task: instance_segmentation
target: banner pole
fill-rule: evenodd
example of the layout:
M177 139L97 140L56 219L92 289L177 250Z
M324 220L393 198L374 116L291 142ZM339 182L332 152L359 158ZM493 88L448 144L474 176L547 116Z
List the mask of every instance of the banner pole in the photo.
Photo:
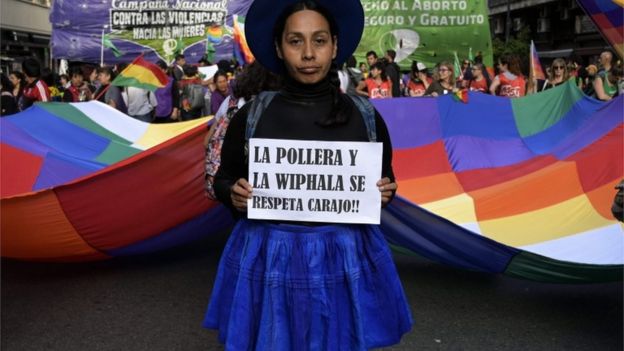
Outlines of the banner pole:
M103 67L104 65L104 29L102 29L101 42L101 50L100 63L100 67Z

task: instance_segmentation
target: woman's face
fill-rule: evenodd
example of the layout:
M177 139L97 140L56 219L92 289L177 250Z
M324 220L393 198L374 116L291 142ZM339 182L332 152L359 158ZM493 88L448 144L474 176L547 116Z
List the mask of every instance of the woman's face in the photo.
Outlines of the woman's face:
M560 63L558 62L553 64L551 68L553 73L555 77L562 77L566 68L564 63Z
M381 71L379 68L375 67L370 70L371 77L376 79L376 78L380 77Z
M18 86L20 82L17 76L13 74L10 74L9 77L9 79L13 85L14 86Z
M473 76L478 79L482 77L483 75L483 73L481 69L477 66L474 66L471 68Z
M441 80L447 80L450 78L451 72L449 67L445 66L441 66L438 71L439 71L439 75Z
M294 13L287 19L281 39L281 45L277 49L278 57L284 60L285 66L289 75L299 82L306 84L314 84L324 79L330 70L332 61L336 57L337 47L337 41L331 36L329 24L325 18L318 12L309 10L303 10Z
M228 92L228 79L225 77L227 76L219 75L215 82L216 88L218 91L224 95Z
M110 83L110 75L104 72L101 72L97 74L97 78L101 83L105 85Z

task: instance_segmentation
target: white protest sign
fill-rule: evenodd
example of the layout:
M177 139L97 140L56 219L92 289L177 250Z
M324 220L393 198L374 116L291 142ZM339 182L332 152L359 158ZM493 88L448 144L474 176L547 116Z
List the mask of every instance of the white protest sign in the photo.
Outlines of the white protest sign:
M278 220L342 223L380 224L381 194L376 184L381 177L382 157L383 148L381 143L364 142L334 142L252 138L249 142L249 182L253 188L253 198L248 200L248 218Z
M202 79L204 80L208 80L212 78L218 70L218 66L216 65L212 65L210 66L206 66L198 67L198 71L203 75Z

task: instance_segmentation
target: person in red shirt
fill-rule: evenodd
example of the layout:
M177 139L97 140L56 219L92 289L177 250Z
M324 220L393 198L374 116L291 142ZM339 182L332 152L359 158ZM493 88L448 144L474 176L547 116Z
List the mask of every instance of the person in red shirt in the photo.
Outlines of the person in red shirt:
M520 68L520 61L518 57L514 55L504 55L499 61L498 65L500 72L494 79L490 87L490 92L494 95L509 97L514 98L525 96L526 92L526 82Z
M20 101L20 110L23 110L29 107L36 102L49 102L51 99L49 90L47 85L44 81L40 79L41 73L41 67L38 61L33 58L28 58L22 62L22 70L25 77L26 85L24 88L22 96L22 101Z
M409 81L407 83L407 90L406 95L412 97L419 97L424 95L432 80L428 75L426 66L420 62L413 61L409 77Z
M476 63L471 67L472 73L472 79L469 80L468 87L469 90L489 94L489 88L490 82L487 73L483 64L481 63Z
M392 98L392 83L385 74L383 65L380 61L371 66L370 75L366 80L360 82L356 90L359 95L366 96L372 99L385 98Z

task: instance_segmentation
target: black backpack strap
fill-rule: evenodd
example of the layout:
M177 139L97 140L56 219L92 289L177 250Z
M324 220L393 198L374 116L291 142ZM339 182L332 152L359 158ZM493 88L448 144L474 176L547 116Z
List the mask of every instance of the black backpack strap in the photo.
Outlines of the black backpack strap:
M247 118L247 122L245 138L248 141L253 135L257 126L257 124L262 114L266 109L275 96L279 92L275 91L263 91L258 94L253 100Z
M357 95L346 95L349 96L356 106L360 112L364 121L367 130L369 141L373 142L377 142L376 131L375 114L375 110L373 106L367 98Z
M270 103L273 99L278 93L277 91L264 91L256 95L251 102L251 105L248 113L247 120L245 135L245 144L244 148L245 156L248 157L249 140L254 134L259 120L262 114L266 109Z

